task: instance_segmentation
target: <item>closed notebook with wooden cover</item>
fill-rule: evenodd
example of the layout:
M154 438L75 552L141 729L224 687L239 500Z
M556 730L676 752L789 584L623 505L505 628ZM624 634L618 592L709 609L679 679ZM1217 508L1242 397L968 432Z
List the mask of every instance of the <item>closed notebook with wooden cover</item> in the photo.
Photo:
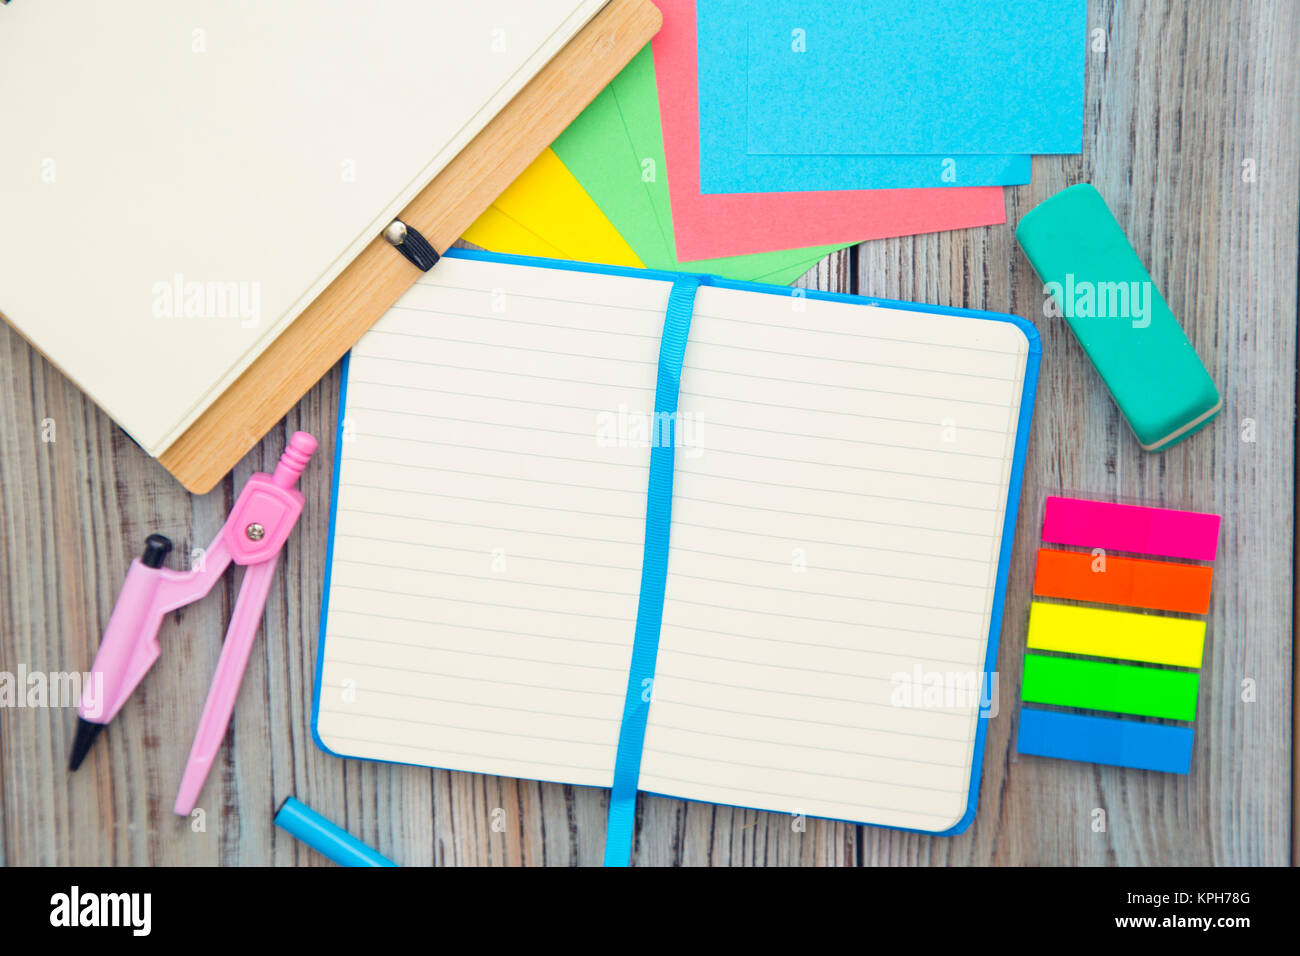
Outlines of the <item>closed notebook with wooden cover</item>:
M0 151L0 313L154 456L167 448L602 7L605 0L392 0L372 5L341 0L101 4L43 0L0 6L0 101L5 146Z
M989 692L1039 352L1033 326L1011 317L713 279L697 291L681 382L666 594L639 788L683 798L944 833L960 829L973 817ZM637 612L658 351L673 274L456 251L420 280L350 353L341 408L313 726L318 743L335 754L593 786L611 786Z

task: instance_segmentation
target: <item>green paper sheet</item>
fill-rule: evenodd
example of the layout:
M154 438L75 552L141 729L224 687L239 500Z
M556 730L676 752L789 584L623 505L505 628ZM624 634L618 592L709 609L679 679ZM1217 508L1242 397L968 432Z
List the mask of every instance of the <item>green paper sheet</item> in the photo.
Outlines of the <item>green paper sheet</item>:
M555 152L648 268L713 274L737 280L787 285L804 274L828 254L847 246L831 245L681 263L676 255L652 49L647 45L552 144Z

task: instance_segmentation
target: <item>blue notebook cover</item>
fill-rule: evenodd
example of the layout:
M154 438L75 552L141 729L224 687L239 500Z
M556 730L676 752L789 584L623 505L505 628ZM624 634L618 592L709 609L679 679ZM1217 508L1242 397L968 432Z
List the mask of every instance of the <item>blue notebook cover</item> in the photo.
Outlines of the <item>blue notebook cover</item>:
M965 317L1015 325L1025 337L1028 346L1015 436L1010 479L998 555L995 588L983 669L986 688L994 675L1010 557L1019 502L1027 442L1041 355L1040 337L1032 324L1021 318L1005 314L892 301L814 290L798 290L800 295L811 299ZM791 288L692 275L452 249L446 257L577 272L672 281L675 295L679 286L691 287L702 282L720 288L791 298ZM335 752L323 741L318 728L321 704L322 674L325 662L325 644L339 502L340 466L347 427L349 360L345 356L336 437L331 509L311 724L314 741L322 750L335 756L369 759ZM988 714L982 709L977 724L965 815L954 825L943 832L919 831L947 837L964 831L975 818ZM870 821L846 820L851 823L871 825ZM630 718L624 714L625 729Z

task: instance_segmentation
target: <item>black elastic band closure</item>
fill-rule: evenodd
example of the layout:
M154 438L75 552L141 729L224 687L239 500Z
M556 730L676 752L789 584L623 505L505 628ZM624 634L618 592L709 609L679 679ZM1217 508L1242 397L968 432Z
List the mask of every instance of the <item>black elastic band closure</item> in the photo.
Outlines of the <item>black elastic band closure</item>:
M425 238L415 229L399 220L395 220L384 230L384 238L410 262L422 271L426 272L439 260L440 255Z

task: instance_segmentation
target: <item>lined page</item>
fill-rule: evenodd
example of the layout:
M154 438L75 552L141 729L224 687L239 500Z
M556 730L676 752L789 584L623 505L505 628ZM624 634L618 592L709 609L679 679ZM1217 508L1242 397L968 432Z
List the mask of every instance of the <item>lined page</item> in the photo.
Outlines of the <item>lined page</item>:
M951 828L966 812L984 663L1028 343L1014 324L703 287L698 296L683 373L678 444L671 548L660 651L641 774L641 790L719 803L935 831Z
M671 283L444 258L352 350L349 367L317 729L324 744L336 753L508 776L607 786L611 781L634 630L643 542L650 445L636 435L637 412L652 409L659 340Z

